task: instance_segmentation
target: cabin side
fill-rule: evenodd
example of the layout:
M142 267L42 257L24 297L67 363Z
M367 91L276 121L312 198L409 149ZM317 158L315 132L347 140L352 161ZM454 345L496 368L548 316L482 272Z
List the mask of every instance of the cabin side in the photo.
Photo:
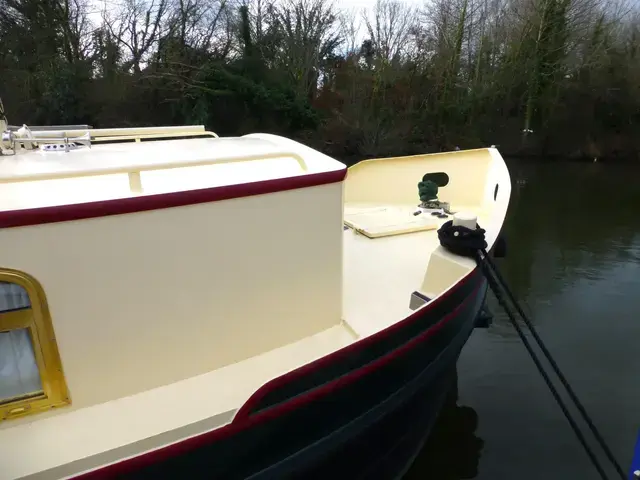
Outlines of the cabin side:
M0 419L26 415L32 411L33 401L49 394L57 398L41 409L72 403L73 409L105 402L192 377L243 360L338 325L342 314L342 226L344 165L296 142L270 135L253 135L235 139L234 151L259 140L303 159L305 168L295 174L269 172L269 177L238 184L238 172L216 154L216 138L207 139L202 148L209 149L211 162L190 166L170 165L176 175L162 177L165 192L69 204L0 211L0 278L5 298L18 291L24 302L0 309L0 341L23 348L5 359L13 365L13 376L35 380L0 396ZM182 190L179 185L186 179L202 175L202 169L189 174L187 168L211 167L213 187ZM13 312L29 308L19 323L10 318ZM235 171L234 181L224 182L224 174ZM143 148L141 144L128 144L133 151ZM1 422L0 428L9 427L13 422ZM213 167L224 164L217 175ZM95 183L95 174L85 178Z

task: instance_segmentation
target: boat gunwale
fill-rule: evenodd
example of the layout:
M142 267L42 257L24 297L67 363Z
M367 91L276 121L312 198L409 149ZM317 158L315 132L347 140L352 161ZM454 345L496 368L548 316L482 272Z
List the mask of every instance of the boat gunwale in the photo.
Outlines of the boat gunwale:
M219 186L190 190L79 203L12 210L0 211L0 228L10 228L88 219L115 215L126 214L235 199L331 184L344 181L347 171L346 167L340 169L273 179L262 180L246 183Z
M255 391L237 412L232 423L247 419L280 406L285 402L254 412L252 411L269 391L276 389L287 381L307 375L311 371L320 369L355 352L366 349L383 338L402 329L450 297L453 293L467 285L477 268L475 267L453 284L446 291L405 318L371 335L360 339L325 356L297 368L271 380ZM476 285L471 292L450 311L442 316L433 324L404 343L366 364L314 389L304 392L291 400L296 401L300 397L314 392L325 387L330 390L343 383L345 379L355 379L383 365L419 341L427 339L444 327L477 291L480 285Z
M460 150L434 152L419 154L372 158L367 158L359 161L349 167L349 170L355 170L372 163L390 161L408 161L425 158L432 157L442 156L442 154L453 155L459 155L482 152L490 152L493 150L497 150L493 147L479 147L481 148L476 148Z
M412 379L406 383L382 402L335 431L332 436L335 442L335 434L344 439L350 431L356 430L361 424L368 425L375 423L369 418L373 416L378 420L391 410L389 403L396 407L417 391L420 385L425 383L426 378L433 376L433 368L439 364L451 351L457 347L456 343L463 339L461 348L474 327L469 325L466 330L462 328L458 330L450 343L446 345L430 363ZM273 468L278 468L289 459L303 455L312 449L326 443L327 437L324 438L294 454L286 460L267 468L249 478L270 478L264 475ZM477 296L481 289L482 283L475 287L455 309L447 315L452 315L459 312L464 307L468 306L468 302L473 299L477 300ZM426 331L407 342L413 346L421 341L423 336L428 339L431 335L426 335ZM440 323L447 324L444 317L430 328L434 327ZM403 345L401 354L408 349ZM437 328L438 332L445 326Z
M480 281L466 297L453 309L444 315L435 323L400 346L388 352L372 362L272 407L254 413L250 412L266 394L286 382L308 374L312 370L321 369L345 356L362 350L409 323L415 321L436 305L443 302L456 291L475 279L479 268L474 267L440 295L405 318L374 334L356 341L325 356L301 366L269 381L256 390L236 413L231 422L213 430L146 452L72 476L74 480L109 478L139 469L159 461L169 459L194 450L212 442L282 415L316 399L325 396L337 388L347 385L394 360L398 356L433 336L447 324L470 299L474 298L482 285Z

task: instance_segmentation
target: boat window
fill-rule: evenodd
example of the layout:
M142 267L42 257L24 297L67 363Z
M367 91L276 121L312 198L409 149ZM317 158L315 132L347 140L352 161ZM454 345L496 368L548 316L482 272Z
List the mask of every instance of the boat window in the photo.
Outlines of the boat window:
M36 361L31 338L27 328L0 332L0 402L8 399L43 394L39 370Z
M44 293L35 279L15 271L0 270L0 421L68 404L69 400Z

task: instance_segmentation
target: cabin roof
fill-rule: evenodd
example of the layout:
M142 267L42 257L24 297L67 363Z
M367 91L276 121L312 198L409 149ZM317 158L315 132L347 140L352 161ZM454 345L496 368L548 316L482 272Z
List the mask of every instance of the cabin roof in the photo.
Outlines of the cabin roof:
M346 165L301 144L282 137L266 134L254 134L242 137L216 138L195 138L100 144L64 151L28 151L0 157L0 227L20 226L125 213L263 194L341 181L346 174Z
M181 139L146 142L133 142L96 145L66 152L36 150L31 152L8 156L0 156L0 183L8 183L58 178L66 178L124 172L135 170L151 170L245 161L265 159L288 158L296 161L301 167L301 173L308 171L316 172L340 169L345 167L327 157L319 161L313 151L302 154L290 145L282 144L277 136L270 139L247 136L245 137Z

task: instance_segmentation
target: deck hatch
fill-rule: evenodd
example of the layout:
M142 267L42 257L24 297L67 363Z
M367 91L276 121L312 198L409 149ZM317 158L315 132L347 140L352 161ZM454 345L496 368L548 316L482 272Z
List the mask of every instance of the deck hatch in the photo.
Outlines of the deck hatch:
M362 234L370 238L378 238L437 229L441 223L431 215L413 215L417 208L394 206L378 206L376 207L345 207L344 220L345 224Z

